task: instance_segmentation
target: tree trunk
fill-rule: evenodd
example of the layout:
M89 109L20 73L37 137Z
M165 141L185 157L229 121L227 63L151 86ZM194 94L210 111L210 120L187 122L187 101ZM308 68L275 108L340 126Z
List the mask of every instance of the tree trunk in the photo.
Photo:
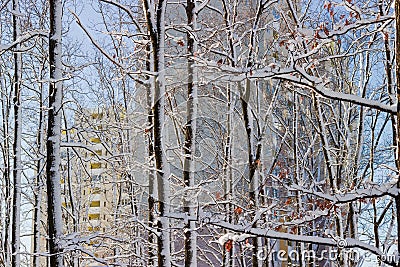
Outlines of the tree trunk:
M9 148L10 150L9 137L9 122L10 108L9 99L7 98L7 94L4 94L2 100L2 114L3 122L2 120L3 136L3 160L4 168L3 177L5 184L5 194L4 229L3 243L4 255L4 261L6 266L11 265L11 249L9 239L10 241L11 219L11 183L10 172L11 174L10 165L10 155Z
M397 187L400 188L400 125L399 121L400 117L400 0L395 0L395 6L396 40L396 49L395 53L396 63L396 82L397 104L397 134L396 141L397 139L396 150L396 159L397 175L398 179L397 183ZM400 195L395 197L396 207L396 212L397 222L400 222ZM398 236L397 240L400 240L400 223L397 223L397 236ZM400 252L400 242L397 242L398 246L397 251ZM400 261L397 265L400 266Z
M64 266L62 253L63 249L60 242L63 234L61 201L60 168L60 145L62 105L62 64L61 60L62 54L61 44L62 26L62 0L50 0L50 23L49 46L50 79L49 88L49 106L48 121L47 146L47 162L46 167L47 185L48 207L48 224L49 240L50 266L55 267L60 267Z
M14 112L14 130L13 153L13 177L14 183L13 192L12 225L12 260L11 265L15 267L20 267L20 225L21 203L21 173L22 169L21 158L21 149L22 127L22 112L20 95L21 97L21 70L22 58L21 53L18 52L19 48L17 44L14 54L14 77L13 86L14 94L13 98ZM13 41L16 41L19 36L19 17L14 12L13 17ZM17 14L19 11L19 7L18 0L13 0L13 9Z
M41 202L42 194L42 189L41 180L40 169L38 169L38 174L36 175L36 179L34 187L36 190L34 197L34 206L33 239L33 266L35 267L39 267L40 265L40 258L38 254L40 253L40 230L41 212L41 208L42 200ZM38 162L36 166L40 166L43 164Z
M148 122L147 137L148 145L149 167L149 175L148 173L149 181L148 210L148 226L153 230L155 226L154 223L155 195L156 189L154 167L154 145L153 131L149 130L153 127L153 116L152 105L153 101L152 97L151 84L153 84L153 77L146 75L146 80L151 83L145 85L146 89L147 116ZM155 266L155 257L156 259L155 248L156 242L154 233L150 230L148 233L148 247L149 245L148 254L148 262L149 266ZM151 50L150 45L146 45L146 50L147 54L146 69L149 72L153 70L151 63L152 61Z
M197 93L197 80L193 57L197 47L196 43L192 35L196 27L196 18L195 7L196 5L194 0L187 0L186 10L188 26L192 32L187 32L187 49L188 53L187 66L188 75L187 88L187 103L185 133L185 138L183 151L184 155L183 176L184 185L189 188L194 186L194 157L195 149L196 127L197 108L198 104ZM185 267L193 267L197 266L197 239L195 229L196 226L194 221L189 220L184 227L184 239L185 261ZM195 215L194 204L191 200L190 191L186 191L184 197L184 212L190 217Z
M154 83L154 96L152 109L153 115L153 138L154 156L156 168L156 176L158 196L159 214L159 218L157 223L157 227L159 232L157 240L157 248L158 266L171 267L170 249L169 218L165 215L169 213L169 178L170 174L169 167L166 160L166 156L163 150L164 144L164 140L163 136L164 132L165 106L165 17L165 13L167 2L166 0L161 0L154 6L152 2L148 0L144 0L143 2L148 32L149 32L152 46L152 64L156 75Z

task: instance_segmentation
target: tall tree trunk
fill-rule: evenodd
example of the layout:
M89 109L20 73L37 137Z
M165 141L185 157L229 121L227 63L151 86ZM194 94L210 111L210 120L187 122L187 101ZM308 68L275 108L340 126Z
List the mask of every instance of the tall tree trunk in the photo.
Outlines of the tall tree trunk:
M10 105L8 97L7 99L7 94L4 94L2 98L2 112L3 144L3 160L4 168L3 177L5 184L5 203L4 234L3 238L4 260L6 266L11 265L11 249L9 239L10 241L11 220L10 215L11 217L11 180L10 176L11 172L10 167L10 155L9 148L10 150L9 135L9 125Z
M165 13L167 2L166 0L161 0L155 5L151 0L144 0L143 3L147 26L152 46L153 61L152 64L156 75L154 83L154 94L152 110L153 112L153 130L154 156L156 168L156 176L158 196L159 216L157 227L159 232L157 240L157 248L158 266L171 267L170 250L169 218L165 216L169 213L169 180L170 173L168 164L166 160L166 156L163 150L165 140L163 136L164 132L165 106L165 17Z
M259 204L258 201L259 182L258 180L257 169L260 163L261 149L261 142L255 142L254 137L256 135L253 128L254 121L251 109L249 105L250 97L250 81L247 78L244 91L240 83L239 86L241 93L241 101L244 124L245 124L247 145L248 161L247 163L249 171L248 177L250 182L249 187L250 187L249 198L251 204L256 210ZM252 237L252 243L253 247L252 252L252 266L257 267L259 264L259 258L258 260L257 255L259 248L259 239L256 237ZM254 222L256 223L252 227L256 227L258 222ZM257 133L257 139L259 136Z
M223 171L224 175L224 194L227 199L233 199L233 189L232 170L231 166L232 160L232 116L235 105L235 101L233 99L231 84L227 83L227 88L227 135L225 143L225 150ZM230 5L226 0L222 1L224 12L224 20L227 31L227 42L229 45L230 58L228 58L232 67L236 67L236 59L237 61L234 45L234 37L232 31L232 27L231 22L235 20L237 14L234 10L232 17L229 9ZM222 267L228 267L233 266L233 255L234 247L228 251L223 248L222 263ZM232 223L233 221L232 211L234 206L228 201L225 206L226 218L228 222ZM226 229L224 232L227 233Z
M149 184L148 207L148 224L150 229L154 229L155 226L154 223L155 195L156 189L154 167L154 144L153 131L151 130L153 126L153 119L152 102L153 104L151 85L154 78L146 74L146 80L151 83L145 85L146 89L147 113L148 124L147 135L148 146L149 166ZM155 260L156 256L155 251L155 244L156 242L154 233L150 230L148 233L149 250L148 251L148 262L149 266L155 266ZM146 48L147 55L146 68L147 71L152 71L152 67L151 63L152 61L151 50L150 45L147 45Z
M48 119L47 148L47 155L46 174L47 178L48 214L49 249L50 255L50 266L55 267L60 267L64 266L62 253L63 249L60 243L63 233L61 200L60 169L60 145L62 105L62 63L61 59L62 55L61 41L62 29L62 0L50 0L50 23L49 46L50 79L49 88L49 108Z
M21 94L21 70L22 58L21 53L18 52L19 48L17 44L14 54L14 77L13 86L14 94L13 98L14 112L14 130L13 153L13 177L14 183L13 192L12 225L12 266L16 267L20 267L20 230L21 198L21 170L22 172L21 156L22 123ZM19 36L19 20L18 16L19 8L18 0L13 0L13 41L16 41Z
M154 156L157 170L156 173L158 196L159 212L159 219L157 224L160 234L158 237L158 266L171 267L170 249L169 218L165 216L169 213L169 182L168 180L170 175L165 153L163 150L164 146L164 137L165 99L164 49L164 39L156 51L155 64L155 71L157 74L155 86L154 103L153 107L154 123L153 129L154 133ZM161 34L162 38L164 38L164 34Z
M40 108L39 117L38 133L37 138L38 158L36 165L37 172L36 174L34 187L35 189L34 195L34 199L33 238L33 267L40 267L40 258L38 254L40 253L40 228L41 216L42 194L42 174L43 162L42 155L44 151L43 137L44 135L44 112L42 108L43 106L43 87L41 84L39 99L39 104Z
M232 117L233 111L235 104L233 99L233 95L231 89L231 85L227 83L227 88L226 92L227 96L227 113L226 124L227 134L225 144L223 171L223 182L224 194L225 198L229 200L233 199L233 188L232 165L231 167L232 159ZM224 267L233 266L233 248L228 251L223 248L222 265ZM233 206L230 200L225 205L225 218L229 223L233 223L233 218L232 214ZM229 233L225 229L224 234Z
M397 178L398 176L397 186L400 190L400 122L399 124L400 116L400 0L395 0L395 6L396 40L396 49L395 53L396 63L396 82L397 104L397 134L396 138L397 142L396 147L396 156ZM400 195L395 197L396 206L397 228L398 241L400 239ZM397 250L400 252L400 242L397 242L398 246ZM397 265L400 266L400 261Z
M197 47L195 40L193 36L196 26L195 0L187 0L186 10L187 18L187 22L190 32L187 32L187 69L188 73L187 90L187 103L185 133L185 138L183 151L184 155L183 176L184 185L189 188L194 186L194 157L195 149L196 127L196 122L198 103L197 94L197 80L193 57ZM195 221L189 220L184 228L184 237L185 267L193 267L197 266L197 239L195 229ZM184 201L184 212L190 217L195 215L194 204L191 200L190 192L189 190L185 192Z

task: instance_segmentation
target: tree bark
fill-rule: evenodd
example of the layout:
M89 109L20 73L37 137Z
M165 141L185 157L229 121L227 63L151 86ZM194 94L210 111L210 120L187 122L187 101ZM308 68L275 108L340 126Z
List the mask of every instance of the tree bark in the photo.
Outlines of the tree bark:
M194 157L195 149L196 127L196 121L198 104L197 93L197 80L193 57L194 57L197 46L192 34L194 33L196 26L196 16L195 9L196 5L195 0L187 0L186 8L187 22L190 31L187 32L187 69L188 73L187 90L187 103L185 133L185 138L183 151L184 155L183 176L184 185L189 188L194 186ZM197 266L197 239L195 229L196 226L194 221L189 220L184 227L184 239L185 261L185 267L193 267ZM194 216L195 211L193 205L196 204L189 200L191 198L190 191L186 191L184 198L184 212L189 216Z
M148 173L149 181L148 210L148 224L150 229L154 229L154 222L155 198L156 186L155 182L154 163L154 144L153 131L149 129L153 128L153 116L152 105L153 101L152 96L152 92L150 84L153 84L153 78L147 74L145 79L151 83L145 85L146 89L147 113L148 126L147 133L148 148L149 164L149 175ZM155 260L156 256L155 249L156 241L154 233L150 230L148 233L149 250L148 248L148 260L149 266L155 266ZM147 54L146 69L149 72L153 70L151 64L152 58L150 45L146 45L146 50Z
M61 242L63 228L62 219L60 173L60 145L62 105L62 63L61 59L62 55L61 41L62 29L62 0L50 0L50 23L49 46L50 79L49 88L49 102L48 125L47 142L46 140L47 150L47 162L46 166L48 206L48 222L50 262L50 266L55 267L60 267L64 266Z
M21 70L22 58L21 53L18 52L20 45L16 45L14 53L14 77L13 86L14 94L13 98L14 114L14 130L13 153L13 177L14 183L13 192L12 225L12 238L11 242L12 246L12 257L11 266L16 267L20 267L20 225L21 203L21 173L22 169L21 158L21 149L22 127L22 112L20 95L21 97ZM14 12L13 17L13 41L16 41L19 36L19 17ZM13 9L15 12L19 12L19 7L18 0L13 0Z
M37 139L38 155L39 158L36 164L37 173L36 174L34 187L35 189L34 195L34 199L33 238L33 267L40 267L40 259L39 255L40 249L40 228L41 216L42 194L42 173L43 163L42 154L44 151L43 147L44 123L44 113L42 108L43 104L43 89L41 88L39 99L40 112L39 113L39 122Z
M396 83L397 105L397 131L396 142L397 140L396 147L396 157L397 177L398 181L397 182L397 186L400 190L400 125L399 121L400 117L400 0L395 0L395 7L396 41L396 48L395 52L396 66ZM400 222L400 195L395 197L396 207L396 212L397 222ZM400 240L400 223L397 223L397 236L398 236L397 240ZM400 252L400 242L397 242L398 246L397 251ZM400 266L400 262L397 262L398 266Z
M166 156L163 150L164 144L164 140L163 136L164 132L165 106L165 16L165 12L167 4L167 0L161 0L155 5L151 0L144 0L143 3L147 26L152 46L152 53L153 57L152 64L156 74L154 82L154 95L152 108L153 118L153 138L154 156L156 168L156 180L158 195L159 218L157 223L157 227L159 232L157 240L157 250L158 266L171 267L170 250L169 218L165 215L169 213L169 180L170 173L168 164L166 160Z
M11 176L10 178L11 171L10 160L10 156L9 129L9 125L10 105L9 100L6 93L2 98L2 112L3 148L3 160L4 168L3 177L5 184L5 210L3 243L4 255L4 261L6 266L9 266L11 263L11 249L9 239L10 239L11 221L11 191Z

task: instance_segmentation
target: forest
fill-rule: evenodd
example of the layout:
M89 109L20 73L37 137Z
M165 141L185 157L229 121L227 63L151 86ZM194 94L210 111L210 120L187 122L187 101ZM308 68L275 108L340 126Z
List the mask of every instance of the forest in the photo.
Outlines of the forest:
M128 266L193 267L197 266L246 267L313 267L400 266L400 82L400 0L84 0L0 0L0 266L11 267L27 266L42 267Z

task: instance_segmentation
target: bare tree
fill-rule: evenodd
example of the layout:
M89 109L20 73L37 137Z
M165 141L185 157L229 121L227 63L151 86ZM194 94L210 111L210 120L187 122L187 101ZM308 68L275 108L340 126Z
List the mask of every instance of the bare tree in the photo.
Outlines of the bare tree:
M14 95L13 99L14 109L14 132L13 155L13 194L12 241L12 266L20 266L20 231L21 197L21 177L22 169L21 158L22 124L21 90L22 62L22 57L20 52L18 51L19 45L15 47L16 52L14 52ZM13 14L13 40L14 42L19 38L20 25L18 15ZM18 0L13 0L13 9L15 12L19 12L19 7Z
M60 267L64 266L62 250L63 251L62 243L63 231L62 219L60 173L60 139L61 131L62 99L63 95L62 86L62 63L61 59L62 55L61 43L62 29L62 0L50 0L50 22L49 45L50 80L49 87L49 105L46 147L47 151L46 174L47 178L48 224L49 240L50 266Z

